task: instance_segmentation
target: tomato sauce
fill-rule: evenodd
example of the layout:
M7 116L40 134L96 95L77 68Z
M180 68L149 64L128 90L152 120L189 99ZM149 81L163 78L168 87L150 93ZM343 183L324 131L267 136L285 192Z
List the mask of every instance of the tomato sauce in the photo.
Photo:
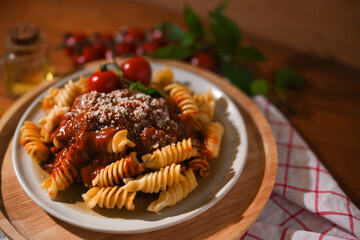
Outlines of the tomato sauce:
M137 145L132 148L128 148L125 154L135 151L137 152L137 157L140 161L143 154L151 153L157 149L186 138L193 137L193 117L181 115L175 103L169 98L153 98L140 92L134 92L127 89L120 89L107 94L94 91L78 96L75 100L69 112L64 115L59 126L54 133L54 137L64 148L52 148L52 154L49 160L43 164L43 168L50 173L60 165L64 158L68 158L79 172L79 180L89 184L97 173L107 165L121 158L120 154L111 154L106 151L107 144L118 131L123 129L127 129L128 133L127 137Z

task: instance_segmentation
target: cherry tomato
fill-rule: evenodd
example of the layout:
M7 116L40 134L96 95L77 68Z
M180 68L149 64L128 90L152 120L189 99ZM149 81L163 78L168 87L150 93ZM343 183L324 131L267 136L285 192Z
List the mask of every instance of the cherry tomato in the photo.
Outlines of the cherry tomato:
M165 45L166 43L166 37L163 31L164 30L159 29L155 29L153 30L148 32L146 36L147 41L150 42L154 42L160 45Z
M121 68L123 72L123 77L130 80L134 82L140 81L143 85L148 85L151 79L152 71L150 65L148 61L141 57L135 57L129 59L122 63Z
M91 45L87 45L82 48L82 53L78 55L74 55L74 63L77 65L81 65L88 62L98 59L103 58L104 54L103 52L103 48L100 46Z
M85 34L81 33L69 33L65 35L65 40L64 38L65 44L65 49L68 55L72 56L75 52L75 48L78 47L80 48L81 46L80 45L85 43L87 41L87 37Z
M113 51L115 51L115 56L123 56L128 55L132 53L134 49L134 46L130 44L122 43L118 44L117 43L114 47L114 49L107 49L105 55L106 58L108 59L112 59Z
M136 54L139 55L149 54L153 52L161 47L160 44L159 44L155 42L145 42L141 44L141 46L136 49Z
M101 59L105 57L106 48L105 45L101 44L93 44L93 48L95 52L96 59Z
M76 54L73 56L74 62L77 65L81 65L88 62L92 61L96 59L96 55L95 51L92 46L84 46L81 51L83 53L79 54Z
M112 42L114 37L113 38L113 34L111 33L101 33L100 35L100 39L104 42Z
M190 63L195 66L197 66L210 70L214 70L215 68L215 60L212 54L209 53L199 52L190 60Z
M112 34L108 33L94 33L89 37L89 41L91 44L92 45L101 45L105 48L106 45L112 43L113 39L113 38Z
M145 36L142 30L138 29L139 28L129 27L131 28L124 29L118 33L115 37L115 42L120 43L124 43L135 44L140 42L144 40Z
M95 90L99 92L109 93L110 92L117 89L120 89L121 85L120 81L118 77L114 72L107 70L102 70L94 72L89 78L88 83L88 92L93 91Z
M162 30L160 29L155 29L152 33L152 37L153 41L157 42L162 43L165 41L165 36Z

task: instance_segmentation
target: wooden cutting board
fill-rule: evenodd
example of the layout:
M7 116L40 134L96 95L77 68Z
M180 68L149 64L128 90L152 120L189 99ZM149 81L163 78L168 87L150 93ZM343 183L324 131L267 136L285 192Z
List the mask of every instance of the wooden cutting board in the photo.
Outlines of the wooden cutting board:
M194 218L178 225L149 233L121 235L99 233L81 229L68 224L49 215L33 202L22 189L16 178L12 164L12 143L11 139L18 121L23 113L37 95L49 87L53 83L45 83L20 98L7 112L0 121L0 163L1 168L0 197L0 228L9 238L19 239L113 239L117 238L128 239L237 239L247 231L260 214L269 198L274 185L277 169L277 153L275 141L269 125L262 113L246 95L220 77L208 71L199 69L184 63L166 60L155 61L177 67L193 72L202 76L218 86L235 102L243 117L247 128L249 147L246 163L241 176L227 195L213 207Z

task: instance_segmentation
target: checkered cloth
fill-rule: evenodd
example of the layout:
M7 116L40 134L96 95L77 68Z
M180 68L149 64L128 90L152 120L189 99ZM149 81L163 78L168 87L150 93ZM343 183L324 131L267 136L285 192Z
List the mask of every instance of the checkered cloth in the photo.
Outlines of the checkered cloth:
M360 236L360 212L339 187L331 175L324 167L304 141L282 114L266 99L262 97L255 97L253 100L262 111L270 124L277 144L279 158L278 173L273 192L264 210L258 220L252 226L249 231L242 236L241 239L358 239Z

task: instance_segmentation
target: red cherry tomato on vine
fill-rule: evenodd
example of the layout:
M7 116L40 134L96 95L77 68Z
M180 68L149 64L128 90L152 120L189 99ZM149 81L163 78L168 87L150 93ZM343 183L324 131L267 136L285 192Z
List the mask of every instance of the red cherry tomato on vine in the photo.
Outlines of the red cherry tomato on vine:
M93 91L95 90L99 92L109 93L110 92L117 89L120 89L121 85L120 81L118 77L114 72L106 70L105 71L101 70L93 73L90 77L88 81L88 92Z
M65 43L66 41L66 46L70 47L75 45L76 44L87 40L87 36L85 34L79 33L71 33L73 34L69 34L66 38Z
M116 44L114 47L114 49L107 49L105 55L106 59L112 59L112 56L115 51L115 56L123 56L128 55L132 53L134 49L134 46L130 44L120 43L121 44Z
M79 33L69 33L68 35L67 33L64 40L65 44L65 49L68 55L70 55L70 56L75 53L75 49L76 47L80 47L80 45L87 41L87 37L85 34Z
M197 66L210 70L214 70L215 68L215 60L212 54L201 52L200 52L196 54L190 61L192 65Z
M154 42L160 45L165 45L166 43L166 37L164 31L160 29L155 29L150 31L146 34L146 38L147 42Z
M129 59L122 63L121 68L123 72L123 77L130 80L134 82L140 81L143 85L148 85L151 79L152 72L151 67L148 61L141 57L135 57Z
M76 65L81 65L83 64L94 60L103 58L105 54L104 51L104 47L100 45L86 45L88 46L84 46L81 50L83 52L79 55L74 55L74 61Z
M145 42L141 44L141 46L136 49L136 54L139 55L149 54L153 52L161 47L160 44L159 44L155 42Z
M119 32L115 37L115 42L118 43L124 43L135 44L144 40L145 36L144 32L138 28L130 27L131 28L124 29Z
M152 36L153 41L160 43L166 42L165 41L165 36L164 32L160 29L155 29L154 31L153 29Z
M101 33L100 35L100 39L104 42L112 42L114 38L113 34L111 33Z

